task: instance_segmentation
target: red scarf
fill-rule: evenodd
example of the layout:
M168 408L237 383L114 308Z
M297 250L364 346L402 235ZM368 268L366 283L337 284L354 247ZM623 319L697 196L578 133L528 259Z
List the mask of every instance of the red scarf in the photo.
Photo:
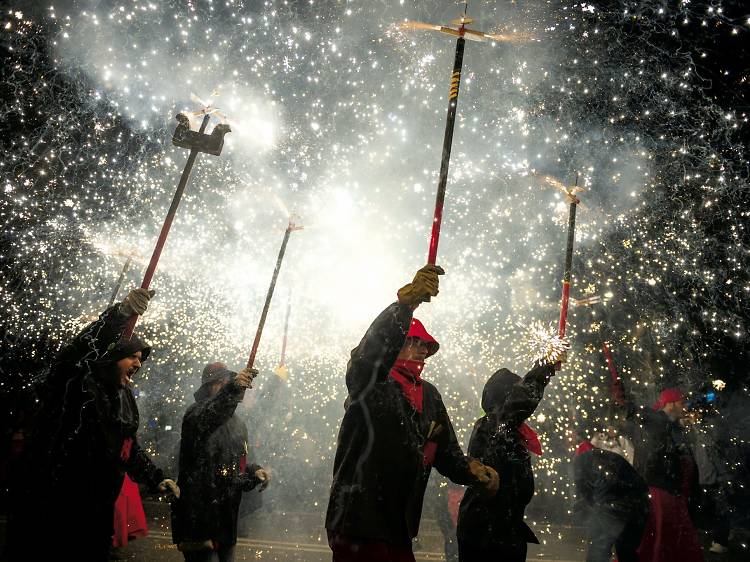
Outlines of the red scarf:
M542 456L542 448L536 432L529 426L525 423L523 423L518 427L518 431L521 436L528 451L537 455L538 456Z
M424 366L423 361L397 359L390 372L390 377L398 383L403 391L404 395L417 412L422 413L423 405L423 388L420 376Z
M585 440L579 444L575 452L575 456L579 456L582 454L595 448L593 444L588 440Z

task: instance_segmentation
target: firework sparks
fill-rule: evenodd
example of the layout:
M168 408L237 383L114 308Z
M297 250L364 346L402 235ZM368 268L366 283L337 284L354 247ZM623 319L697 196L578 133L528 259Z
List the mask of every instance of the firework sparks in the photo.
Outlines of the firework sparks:
M528 325L517 324L522 331L522 346L528 350L527 356L534 365L551 364L557 363L566 355L570 348L570 344L568 340L560 337L555 327L551 324L545 324L540 321L534 321Z

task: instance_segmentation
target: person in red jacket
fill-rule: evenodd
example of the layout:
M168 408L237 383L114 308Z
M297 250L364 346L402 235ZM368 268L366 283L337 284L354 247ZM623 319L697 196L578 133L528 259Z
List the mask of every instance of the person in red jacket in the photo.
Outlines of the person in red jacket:
M468 457L461 450L442 399L436 388L422 378L425 360L438 351L440 345L412 315L416 307L438 294L438 277L444 270L431 264L419 270L412 282L398 291L398 301L386 308L374 321L359 344L352 352L345 377L349 395L339 434L326 525L334 562L413 562L412 540L418 533L425 490L433 466L442 474L457 484L477 486L490 495L497 491L498 477L495 471Z

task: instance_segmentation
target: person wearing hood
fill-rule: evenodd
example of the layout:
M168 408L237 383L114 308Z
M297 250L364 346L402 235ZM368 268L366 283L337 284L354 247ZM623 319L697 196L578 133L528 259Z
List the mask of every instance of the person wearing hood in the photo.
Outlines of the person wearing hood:
M412 540L418 533L425 491L432 467L455 483L475 486L484 493L492 495L497 490L498 477L494 470L464 455L459 445L442 399L436 388L422 378L425 360L439 351L439 344L413 316L415 308L438 294L439 275L444 273L440 266L428 265L418 271L412 282L398 290L398 301L390 305L374 320L358 346L352 351L346 374L348 395L338 437L331 491L325 524L334 562L413 562Z
M258 371L252 368L246 368L237 373L229 370L223 362L207 364L202 373L201 386L195 394L195 403L188 408L183 418L180 443L178 483L182 496L172 503L172 538L187 562L208 562L217 557L220 562L231 562L234 558L234 551L237 540L238 516L242 493L253 489L259 485L265 490L270 480L269 473L261 467L247 462L248 444L248 433L246 425L234 412L244 397L246 389L252 388L252 382Z
M576 505L578 513L586 520L589 538L586 562L610 562L614 546L618 562L639 562L637 551L641 541L649 510L648 486L628 461L624 452L618 453L620 449L606 450L601 445L607 446L608 441L604 433L596 433L589 439L585 428L579 435L580 442L575 452L574 471L578 500Z
M635 449L634 456L634 467L649 487L650 509L645 531L638 552L641 560L652 562L669 562L676 560L683 562L700 562L704 560L698 535L689 514L688 500L697 481L697 468L680 423L686 412L684 393L677 388L665 388L652 408L638 408L620 379L617 394L631 424Z
M114 531L114 507L126 472L134 481L148 486L152 492L168 492L179 496L179 488L157 468L135 438L139 423L138 408L131 388L132 378L149 356L151 348L136 336L124 340L121 335L129 318L134 314L143 315L154 292L134 288L122 302L107 309L58 354L40 388L42 404L36 419L28 461L28 477L25 481L25 510L19 521L18 536L14 531L8 535L17 544L9 549L11 559L34 560L51 559L93 561L107 561ZM44 525L44 540L38 540L38 521L41 514L50 512L50 505L60 513L52 525Z
M537 435L525 422L534 412L542 398L544 390L554 373L554 364L559 358L554 356L551 363L535 367L522 378L505 368L499 370L487 381L482 394L482 408L486 414L476 422L470 439L468 453L501 474L499 492L492 498L483 497L476 489L468 489L460 504L457 531L460 562L483 562L488 560L521 561L526 560L527 542L538 544L536 536L524 521L524 512L534 493L534 481L530 454L541 455L542 451Z

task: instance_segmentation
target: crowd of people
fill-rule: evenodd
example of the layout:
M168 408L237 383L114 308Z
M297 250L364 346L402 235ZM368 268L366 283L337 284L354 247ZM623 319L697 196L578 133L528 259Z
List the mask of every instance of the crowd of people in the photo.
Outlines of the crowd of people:
M139 414L131 383L152 349L136 335L122 336L129 317L146 314L153 292L134 288L121 303L109 307L58 354L43 383L32 432L25 445L13 491L8 523L8 555L11 560L73 559L87 561L107 561L112 547L146 532L137 484L170 499L172 540L187 561L233 561L238 534L243 531L243 493L265 489L271 481L270 471L257 464L245 419L237 413L258 372L250 367L235 372L219 360L204 367L198 389L182 420L177 473L175 479L157 466L138 442ZM503 367L488 378L481 396L482 415L476 422L465 454L438 389L423 377L428 359L440 350L438 341L414 315L418 308L438 296L442 267L427 264L397 294L397 300L379 313L353 351L341 383L348 390L337 440L325 525L333 562L414 561L413 543L418 534L432 468L452 483L440 491L443 505L437 518L446 539L446 559L465 562L526 560L528 544L539 541L525 519L525 511L535 492L532 458L543 454L541 441L528 422L568 354L566 345L521 377ZM690 504L698 497L714 511L711 552L727 552L731 510L714 441L697 429L706 409L688 409L681 389L665 388L651 407L639 406L621 379L612 388L612 401L621 411L622 427L604 427L591 420L577 424L579 440L573 464L577 499L576 510L587 524L587 562L605 562L615 554L620 562L699 562L703 555ZM259 407L272 401L276 385L271 384L255 400ZM44 526L45 540L38 540L40 522L52 513L63 514ZM262 423L251 410L249 423Z

